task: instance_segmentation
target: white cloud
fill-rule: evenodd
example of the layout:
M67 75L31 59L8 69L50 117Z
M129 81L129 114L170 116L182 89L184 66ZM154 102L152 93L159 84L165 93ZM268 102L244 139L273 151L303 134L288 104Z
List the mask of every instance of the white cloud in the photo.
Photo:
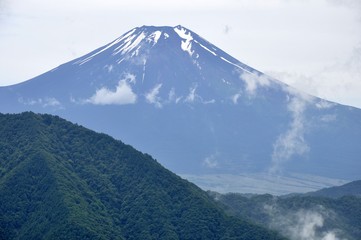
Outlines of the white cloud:
M194 102L198 96L196 93L197 85L192 86L189 90L189 93L187 97L186 97L184 101L190 103Z
M171 101L169 102L174 101L176 100L176 96L175 89L174 87L172 88L171 89L168 95L168 101Z
M213 154L207 157L203 160L203 165L207 167L208 168L216 168L218 165L219 164L217 160L217 156L220 154L216 153L214 154Z
M245 72L245 71L241 73L240 78L242 80L245 82L246 86L245 90L249 97L254 97L256 94L257 90L259 87L263 87L270 86L271 82L267 76L262 74L260 75L256 74L258 73L253 73Z
M45 98L45 100L43 102L43 107L47 107L49 106L53 107L57 106L61 106L61 103L55 98Z
M325 219L329 217L335 217L335 213L328 211L323 207L319 206L313 210L307 210L301 209L296 211L280 209L276 203L264 205L265 212L270 215L271 219L270 226L271 228L281 232L285 236L293 240L347 240L345 239L341 239L336 235L340 232L334 229L332 230L323 230L322 228L324 225Z
M324 100L319 100L321 101L317 102L315 106L319 109L328 109L333 107L337 104Z
M231 97L233 103L235 104L239 103L238 102L239 97L241 97L241 93L238 93L234 95Z
M181 101L183 97L181 95L179 98L178 96L175 100L176 104L177 104Z
M216 103L216 100L214 99L210 99L212 100L202 100L202 103L206 105L208 104L212 104Z
M158 96L161 86L162 88L162 84L157 84L154 88L149 91L145 96L148 103L153 104L157 107L160 108L162 107L161 98Z
M112 64L108 65L105 65L104 68L109 72L107 73L111 73L112 72L114 67L113 66Z
M187 96L185 97L184 102L188 103L192 103L197 102L207 105L208 104L212 104L216 103L216 101L215 99L205 100L199 95L196 92L198 86L199 85L195 84L189 88L189 92ZM183 97L179 97L176 99L176 103L178 103L182 98Z
M320 121L321 119L321 121L326 123L335 121L337 119L337 115L335 114L328 114L321 116Z
M128 81L130 83L135 84L136 82L136 76L133 74L128 73L126 74L125 75L124 80Z
M172 88L171 89L168 94L168 99L167 103L170 103L175 102L177 105L183 98L183 96L178 96L176 95L176 91L174 87Z
M93 96L86 100L85 99L85 103L91 103L95 105L116 105L133 104L137 101L137 96L133 91L130 84L128 83L135 83L135 76L133 75L127 75L125 79L120 80L117 85L115 90L111 90L105 87L102 88L97 90Z
M279 135L276 141L273 145L272 161L272 165L270 169L270 173L275 173L282 170L282 165L296 155L302 156L308 152L310 148L304 138L305 128L305 124L306 120L304 116L304 112L306 109L308 104L312 102L313 98L305 94L293 92L295 91L290 88L287 90L290 94L290 98L288 101L287 109L291 114L292 119L290 124L287 130L283 133Z
M52 97L41 98L35 99L25 99L21 97L18 99L18 102L23 104L26 105L32 106L36 105L40 105L45 108L48 107L50 107L63 108L62 104L56 98Z
M309 74L305 74L294 72L283 72L269 71L268 74L292 86L310 94L335 102L348 105L352 105L361 108L361 46L357 46L352 52L349 57L341 61L335 62L324 67L316 72Z
M295 225L290 227L291 234L295 240L297 238L308 240L315 239L316 233L316 228L322 227L323 225L323 218L320 214L311 212L306 212L300 211L295 214L296 216L297 221Z
M18 102L23 104L25 105L29 105L31 106L42 102L42 99L40 98L35 100L33 99L26 99L26 101L23 97L19 97L21 98L18 98Z

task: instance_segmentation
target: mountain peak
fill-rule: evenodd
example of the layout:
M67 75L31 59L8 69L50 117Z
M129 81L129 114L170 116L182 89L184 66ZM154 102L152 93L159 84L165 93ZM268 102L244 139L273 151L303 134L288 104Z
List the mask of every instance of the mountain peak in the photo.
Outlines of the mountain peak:
M134 29L138 29L144 31L155 31L159 30L160 31L167 32L171 31L175 29L184 29L188 31L192 31L189 28L185 27L182 25L178 24L178 25L171 27L173 26L163 26L145 25L141 25L143 26L132 28Z
M142 25L144 26L134 28L108 44L78 59L74 64L83 65L104 51L111 51L111 56L124 56L128 59L134 57L148 55L157 44L158 42L162 42L161 46L167 46L167 50L171 48L175 51L179 49L186 53L192 58L197 59L202 55L206 55L210 54L223 60L226 61L234 66L237 66L237 61L213 45L182 25L178 25L174 27L164 26L152 26ZM119 63L123 60L122 59L118 59Z
M118 104L126 104L138 102L142 99L158 107L162 106L167 103L176 103L183 102L187 103L198 102L206 104L222 101L232 102L232 96L237 95L242 84L239 80L239 75L243 72L257 76L259 72L243 64L187 28L178 25L174 27L164 26L143 26L134 28L110 43L72 62L73 65L78 66L88 72L105 71L110 81L105 81L104 77L93 80L93 84L99 89L105 89L97 93L109 93L109 88L119 89L119 93L125 91L129 97L125 101L118 99L110 102ZM93 97L81 100L81 102L101 104L108 104L109 101L99 101L93 90ZM182 78L182 82L174 82L175 74ZM213 78L226 69L226 75ZM166 71L160 76L160 66ZM117 96L113 91L110 98ZM100 65L103 65L103 69L99 69Z
M5 112L18 112L26 110L55 113L103 132L109 133L153 154L168 167L179 173L211 173L238 174L242 172L261 172L270 171L276 174L283 169L342 180L360 176L358 169L360 165L359 157L361 153L361 130L360 126L361 112L301 93L242 63L195 33L179 24L173 27L142 26L132 29L110 43L42 75L21 84L0 89L0 111ZM347 164L339 161L347 155Z

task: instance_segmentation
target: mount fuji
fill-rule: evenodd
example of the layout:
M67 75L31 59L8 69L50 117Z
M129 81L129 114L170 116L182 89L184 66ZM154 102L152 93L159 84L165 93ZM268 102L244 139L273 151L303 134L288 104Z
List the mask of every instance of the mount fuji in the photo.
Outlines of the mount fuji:
M11 113L30 111L55 114L100 132L104 132L154 156L162 165L204 188L221 192L267 192L276 194L311 191L344 183L361 178L361 110L331 102L301 92L242 63L193 32L182 26L166 27L142 26L132 29L107 45L34 78L16 85L0 87L0 112Z

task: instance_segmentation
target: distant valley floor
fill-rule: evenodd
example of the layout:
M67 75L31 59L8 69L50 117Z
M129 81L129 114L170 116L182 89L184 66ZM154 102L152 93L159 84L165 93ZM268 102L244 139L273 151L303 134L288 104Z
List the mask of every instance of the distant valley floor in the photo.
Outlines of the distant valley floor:
M209 190L221 193L227 193L231 192L240 193L244 193L263 194L268 193L274 195L281 195L293 193L304 193L318 190L324 188L335 186L339 186L347 183L347 180L322 177L318 176L294 173L290 173L285 175L274 175L267 173L244 173L239 175L229 174L211 174L203 175L177 174L194 183L204 190Z

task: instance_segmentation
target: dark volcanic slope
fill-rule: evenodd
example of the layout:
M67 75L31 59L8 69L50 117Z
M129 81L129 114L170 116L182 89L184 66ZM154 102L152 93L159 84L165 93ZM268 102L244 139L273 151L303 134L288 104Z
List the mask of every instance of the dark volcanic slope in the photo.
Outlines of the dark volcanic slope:
M245 221L229 218L217 207L207 194L194 185L182 179L164 168L148 155L138 152L132 147L103 134L96 133L56 117L48 115L38 115L29 112L21 114L7 115L0 114L0 239L248 239L279 239L276 235Z

